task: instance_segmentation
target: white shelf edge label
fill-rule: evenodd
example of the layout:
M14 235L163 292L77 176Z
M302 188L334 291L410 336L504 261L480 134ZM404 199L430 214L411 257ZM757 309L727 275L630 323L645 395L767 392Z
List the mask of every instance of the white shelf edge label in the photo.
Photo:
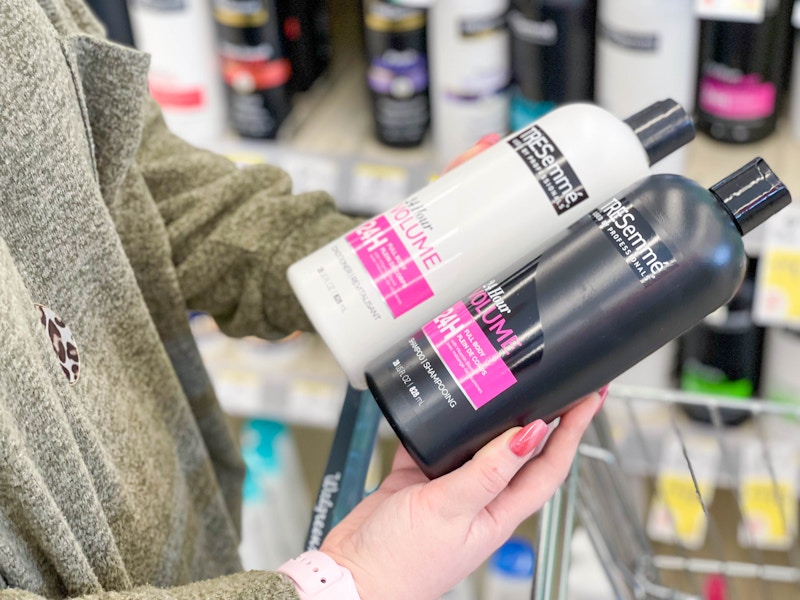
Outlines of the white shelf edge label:
M787 327L796 329L800 328L800 206L792 204L765 222L764 245L761 251L756 277L756 284L753 315L754 321L763 326Z
M697 17L702 19L758 23L762 22L765 18L766 6L766 0L695 0L695 13Z

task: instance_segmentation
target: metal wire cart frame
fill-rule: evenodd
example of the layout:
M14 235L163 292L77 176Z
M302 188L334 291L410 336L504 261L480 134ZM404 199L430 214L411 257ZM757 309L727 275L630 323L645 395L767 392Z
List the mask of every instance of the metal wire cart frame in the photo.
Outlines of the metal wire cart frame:
M585 528L617 598L627 600L724 598L734 600L800 598L800 547L797 541L797 455L800 450L800 406L779 404L759 400L739 401L704 395L617 385L612 387L604 412L598 415L583 440L569 478L540 514L537 566L533 600L569 600L570 543L576 527ZM688 419L687 410L703 413L707 424ZM707 593L712 580L726 591Z

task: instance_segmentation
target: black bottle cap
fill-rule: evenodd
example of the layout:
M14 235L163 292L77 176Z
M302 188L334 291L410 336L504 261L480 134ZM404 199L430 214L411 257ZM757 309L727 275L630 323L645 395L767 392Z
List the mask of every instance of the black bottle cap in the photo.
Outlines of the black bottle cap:
M625 120L639 138L649 158L649 164L652 165L693 140L695 136L695 129L692 119L678 103L670 99L666 99L655 103Z
M732 215L742 235L752 230L770 217L791 203L791 197L788 190L762 158L755 158L735 172L710 188L711 192L719 199Z

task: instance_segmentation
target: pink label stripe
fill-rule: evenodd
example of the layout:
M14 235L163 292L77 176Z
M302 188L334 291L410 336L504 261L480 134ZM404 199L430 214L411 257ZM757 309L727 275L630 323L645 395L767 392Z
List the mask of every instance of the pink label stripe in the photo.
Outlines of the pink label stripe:
M433 292L398 235L385 216L381 216L363 225L346 236L347 241L355 251L359 259L378 289L394 317L398 317L434 295Z
M463 302L459 302L444 313L447 320L443 320L441 316L425 325L423 331L441 359L475 409L479 408L489 402L517 381Z
M731 83L707 76L700 81L699 103L701 108L707 112L723 118L734 120L749 120L769 117L775 109L776 97L776 88L771 82L763 82L753 77L747 77L736 83Z

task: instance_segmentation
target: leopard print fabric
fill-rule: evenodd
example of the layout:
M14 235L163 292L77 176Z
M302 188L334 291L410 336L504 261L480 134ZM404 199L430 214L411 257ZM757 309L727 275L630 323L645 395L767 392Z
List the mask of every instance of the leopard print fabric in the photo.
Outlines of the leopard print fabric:
M75 384L78 380L80 373L78 349L71 331L60 318L49 308L36 304L40 314L40 320L46 331L60 364L62 370L70 384Z

